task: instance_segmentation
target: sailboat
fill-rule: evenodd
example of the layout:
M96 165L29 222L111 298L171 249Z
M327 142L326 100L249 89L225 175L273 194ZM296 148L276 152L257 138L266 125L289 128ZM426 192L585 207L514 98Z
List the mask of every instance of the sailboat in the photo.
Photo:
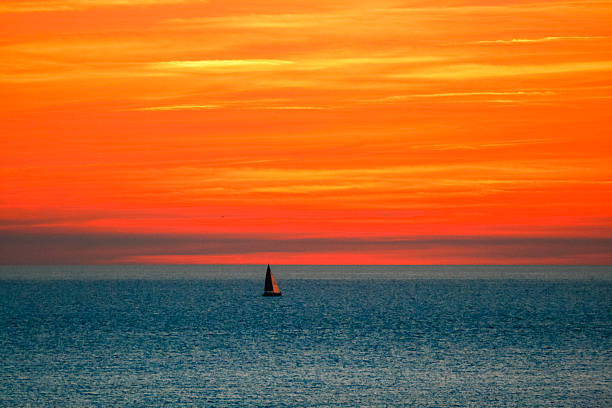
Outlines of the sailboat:
M266 275L264 291L263 296L283 296L270 269L270 265L268 263Z

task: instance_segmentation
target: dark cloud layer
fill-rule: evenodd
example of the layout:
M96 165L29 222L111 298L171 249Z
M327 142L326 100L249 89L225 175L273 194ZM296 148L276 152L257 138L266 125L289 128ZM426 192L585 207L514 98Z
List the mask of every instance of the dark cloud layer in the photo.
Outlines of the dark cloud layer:
M442 236L363 239L353 238L292 238L251 235L183 235L159 234L129 234L102 232L85 232L46 230L31 231L0 231L0 264L89 264L117 262L128 257L146 256L209 255L238 255L270 252L283 253L361 252L390 251L412 253L426 250L430 256L438 254L441 259L447 254L474 259L526 259L597 259L612 262L612 237L521 237L499 236Z

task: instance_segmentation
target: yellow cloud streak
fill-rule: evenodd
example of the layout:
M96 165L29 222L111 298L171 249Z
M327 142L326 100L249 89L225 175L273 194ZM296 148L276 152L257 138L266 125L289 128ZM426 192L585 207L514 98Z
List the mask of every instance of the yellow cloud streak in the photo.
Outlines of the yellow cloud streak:
M551 139L540 138L540 139L535 138L533 139L522 139L483 143L445 143L421 145L416 145L410 146L411 149L416 150L438 150L442 151L449 150L474 150L517 146L538 144L551 142Z
M365 102L391 102L400 101L413 98L440 98L474 96L548 96L558 94L555 92L547 90L545 91L495 91L451 92L447 92L424 94L394 95L386 97L368 100L363 101Z
M457 165L441 165L403 166L372 168L338 169L285 169L235 168L217 169L217 175L222 175L225 180L241 180L246 182L280 180L284 182L297 181L307 181L315 184L320 181L341 179L346 180L357 180L361 181L373 178L391 178L395 180L399 178L409 178L416 176L430 175L434 173L441 173L450 172L454 173L463 172L467 175L487 173L496 173L506 175L512 174L539 175L556 174L560 171L575 170L574 168L562 167L558 164L553 163L543 166L538 162L538 166L530 166L529 163L515 164L505 166L497 163L491 164ZM193 170L194 174L200 173L202 169L189 169L184 168L187 173ZM511 142L504 144L508 146Z
M610 177L587 167L572 167L559 160L549 160L544 162L520 161L511 163L489 162L477 164L402 166L395 166L371 168L307 169L263 168L255 166L227 167L186 167L141 168L132 166L96 165L37 168L35 181L29 179L33 171L14 173L30 180L29 186L40 185L43 193L57 194L56 189L45 189L49 182L59 180L95 194L119 194L125 199L162 199L177 203L245 201L260 202L265 199L260 193L296 195L313 194L323 201L340 195L345 198L337 206L380 206L382 201L385 207L393 206L393 201L416 203L438 197L466 196L482 196L499 192L547 188L551 186L577 184L610 185ZM96 183L92 184L92 180L104 180L105 184ZM283 196L284 201L295 199ZM84 167L88 171L77 171Z
M302 194L322 192L329 192L347 190L380 187L378 184L370 183L365 184L342 184L316 185L297 185L275 186L256 187L248 190L249 192L272 193L291 193Z
M448 59L448 57L428 55L417 55L413 56L389 56L342 58L329 58L323 57L298 61L297 62L299 69L320 69L338 67L353 65L389 65L412 64L424 63L442 61Z
M0 4L0 13L16 13L39 12L62 11L68 11L81 10L94 7L131 6L155 5L176 4L195 2L203 2L207 0L54 0L46 1L6 1Z
M394 56L339 58L330 58L322 57L298 60L260 59L205 60L168 61L154 62L145 65L145 68L156 70L215 70L238 69L242 70L271 69L282 69L287 68L301 70L312 70L354 65L374 65L397 64L407 64L438 61L446 59L445 57L425 55L420 56Z
M223 107L220 105L216 105L212 104L208 105L192 105L187 104L183 105L158 106L152 107L146 107L131 109L133 111L165 111L186 110L199 110L218 109Z
M173 76L191 72L209 71L222 73L274 71L285 70L292 71L326 69L354 65L396 65L443 60L443 57L413 56L411 57L376 57L328 59L322 58L299 60L263 59L209 60L164 61L147 63L115 64L97 66L72 64L61 65L50 72L20 72L0 72L0 81L13 82L30 82L80 78L91 78ZM441 64L422 66L412 68L406 67L406 72L395 74L385 74L385 78L406 79L416 79L420 78L456 80L493 77L536 75L611 70L612 61L594 61L590 62L564 63L533 65ZM506 95L521 96L551 94L538 91L515 91L505 92L487 91L459 93L445 92L388 97L389 100L416 97L422 98L483 95L487 96L502 96ZM280 84L287 78L276 78L270 82L271 86L278 80ZM292 86L300 86L300 81L296 81ZM305 85L312 86L312 82L306 81ZM353 84L357 87L368 85Z
M164 70L184 69L189 70L226 69L238 68L239 69L253 69L259 67L264 67L264 68L281 66L295 63L293 61L273 59L233 59L231 60L200 60L178 61L169 61L155 62L145 65L146 68Z
M503 13L508 14L523 14L527 12L538 13L559 11L566 12L571 9L589 9L593 2L555 2L549 3L535 2L526 4L512 4L465 5L449 6L445 5L426 7L370 7L364 14L364 5L360 3L360 7L345 7L341 12L336 9L314 13L289 13L267 14L263 13L255 14L212 17L173 18L165 20L164 24L179 26L183 29L202 29L208 27L227 29L237 29L241 28L252 29L301 28L319 27L329 25L340 25L347 29L358 21L369 21L370 25L366 27L361 26L355 27L359 30L369 29L380 22L389 21L396 22L409 16L414 23L414 18L418 17L430 19L434 16L443 15L471 15L478 16ZM568 37L557 38L598 38L596 37Z
M179 26L183 29L201 29L205 27L228 28L232 29L243 28L268 28L272 29L283 28L299 28L335 24L343 25L354 16L358 17L364 14L346 13L322 13L320 14L263 14L234 16L212 17L179 18L169 19L164 22L165 24Z
M256 105L250 106L244 104L250 101L232 101L223 105L217 104L205 104L207 105L188 104L160 106L144 107L128 109L130 111L171 111L194 110L206 110L227 108L240 109L246 109L255 110L259 109L264 110L324 110L330 108L319 106L260 106Z
M492 40L485 40L473 42L471 43L478 44L506 44L529 43L535 43L555 41L566 40L581 40L602 39L609 38L604 36L550 36L546 37L533 39L528 39Z
M456 80L495 77L515 76L570 73L577 72L612 70L612 61L595 61L593 62L561 63L555 64L527 65L500 65L478 64L465 64L449 65L441 67L427 68L406 73L389 75L389 77L406 79L419 78Z
M513 4L487 4L446 6L446 5L427 7L391 7L372 10L376 12L414 14L464 14L485 15L494 13L513 14L523 14L527 12L545 12L560 11L565 12L575 9L587 9L592 8L594 4L606 6L610 3L606 1L582 1L551 1L549 2L541 1Z
M245 167L239 168L188 168L184 167L164 170L160 178L149 172L141 175L146 178L155 177L153 187L166 191L182 191L184 200L196 199L206 193L206 200L221 201L259 193L282 194L317 194L322 200L339 194L346 195L350 189L349 201L367 205L368 198L373 193L386 195L390 199L403 199L413 202L433 196L478 196L505 191L563 184L587 183L610 185L609 179L592 179L592 175L585 174L586 179L576 179L575 169L562 164L552 162L532 164L526 163L506 166L496 163L465 165L438 165L345 169L286 169ZM482 174L488 174L488 178L482 178ZM573 174L573 178L565 176ZM141 178L134 174L135 179Z
M414 178L404 185L396 181L382 180L359 183L333 184L293 184L274 186L268 186L240 189L241 193L273 193L302 194L332 192L340 192L348 190L360 190L366 192L395 193L405 191L418 191L420 195L437 192L442 195L455 194L480 194L488 192L499 192L501 187L507 191L532 187L536 186L573 184L610 185L612 181L606 180L596 180L588 181L571 179L465 179L443 178L433 180L424 178ZM456 191L457 188L464 189L464 191ZM234 195L237 190L231 190ZM415 198L408 195L405 198ZM354 191L350 194L358 194Z
M0 51L13 61L17 58L23 59L36 57L42 59L56 61L72 61L76 62L91 61L95 62L108 61L117 61L134 62L135 58L145 58L149 60L160 59L160 52L169 54L190 52L194 50L209 51L217 49L226 44L220 41L216 44L210 44L202 45L196 40L188 38L180 41L158 35L147 38L143 36L133 36L122 38L120 42L116 38L106 39L83 35L77 38L68 38L10 43L0 46Z
M330 108L319 106L252 106L254 107L249 107L249 109L254 109L275 110L323 110L328 109Z

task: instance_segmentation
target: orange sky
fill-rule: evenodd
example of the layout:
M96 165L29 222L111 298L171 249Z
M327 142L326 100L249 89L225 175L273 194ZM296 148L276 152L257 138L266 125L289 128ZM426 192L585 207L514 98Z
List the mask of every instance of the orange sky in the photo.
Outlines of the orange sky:
M612 1L392 1L84 0L3 0L0 4L0 133L3 152L0 164L0 263L159 263L493 264L612 264L612 24Z

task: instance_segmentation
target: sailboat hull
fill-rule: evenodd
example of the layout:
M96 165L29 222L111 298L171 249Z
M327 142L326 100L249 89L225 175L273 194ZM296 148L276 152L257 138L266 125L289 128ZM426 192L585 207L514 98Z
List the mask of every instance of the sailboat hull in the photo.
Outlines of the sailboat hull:
M267 291L263 293L263 296L282 296L282 293L280 292L269 292Z

